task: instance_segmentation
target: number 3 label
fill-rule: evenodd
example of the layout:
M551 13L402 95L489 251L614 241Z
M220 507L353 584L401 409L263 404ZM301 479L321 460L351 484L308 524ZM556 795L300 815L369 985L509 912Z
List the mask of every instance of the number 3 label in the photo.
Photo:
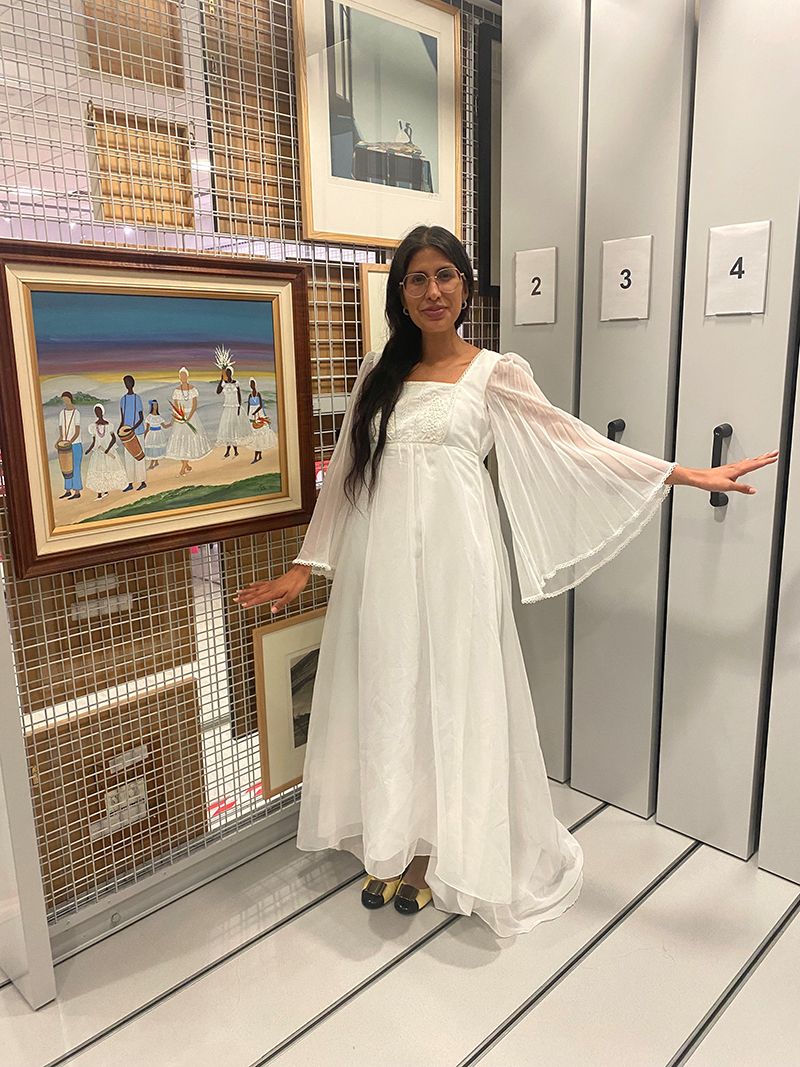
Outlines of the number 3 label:
M640 319L648 319L649 309L650 275L652 248L652 235L603 242L602 254L601 321Z

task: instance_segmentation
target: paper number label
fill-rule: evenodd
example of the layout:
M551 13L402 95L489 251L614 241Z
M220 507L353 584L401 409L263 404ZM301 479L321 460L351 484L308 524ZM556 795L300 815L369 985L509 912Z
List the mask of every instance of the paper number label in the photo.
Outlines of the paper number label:
M766 294L771 225L770 221L710 228L709 235L705 315L763 314L766 306Z
M556 282L556 268L557 254L555 247L518 251L514 258L514 325L550 324L555 322Z
M647 319L649 314L650 275L652 254L652 235L604 241L602 249L601 290L601 321Z

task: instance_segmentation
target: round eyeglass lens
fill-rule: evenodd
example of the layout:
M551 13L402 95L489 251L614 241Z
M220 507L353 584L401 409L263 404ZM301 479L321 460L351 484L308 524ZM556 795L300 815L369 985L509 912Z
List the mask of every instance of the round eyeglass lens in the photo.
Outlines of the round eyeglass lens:
M459 272L453 268L442 268L434 276L439 290L444 293L453 292L457 287L461 278ZM408 295L414 297L420 297L425 294L429 286L429 277L423 273L408 274L404 280L404 286Z

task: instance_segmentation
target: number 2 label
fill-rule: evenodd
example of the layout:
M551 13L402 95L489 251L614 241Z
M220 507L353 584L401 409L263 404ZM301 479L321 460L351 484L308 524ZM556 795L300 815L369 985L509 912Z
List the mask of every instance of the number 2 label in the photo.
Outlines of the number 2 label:
M531 292L531 296L536 296L541 295L541 278L537 276L531 279L531 283L533 287Z

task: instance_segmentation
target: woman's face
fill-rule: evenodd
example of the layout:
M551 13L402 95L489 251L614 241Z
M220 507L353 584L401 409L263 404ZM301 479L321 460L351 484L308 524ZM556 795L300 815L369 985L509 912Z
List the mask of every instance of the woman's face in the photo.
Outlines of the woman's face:
M401 299L408 311L410 317L423 333L446 333L454 329L456 321L461 313L463 303L468 293L464 281L451 293L442 293L435 279L435 274L444 267L454 267L453 263L439 250L432 248L426 248L416 253L409 262L406 274L420 272L429 275L428 289L422 297L412 298L407 296L405 290L401 288Z
M256 392L256 384L255 380L250 379L250 388L254 395Z
M188 382L188 375L186 371L182 370L179 374L181 384L185 386Z

